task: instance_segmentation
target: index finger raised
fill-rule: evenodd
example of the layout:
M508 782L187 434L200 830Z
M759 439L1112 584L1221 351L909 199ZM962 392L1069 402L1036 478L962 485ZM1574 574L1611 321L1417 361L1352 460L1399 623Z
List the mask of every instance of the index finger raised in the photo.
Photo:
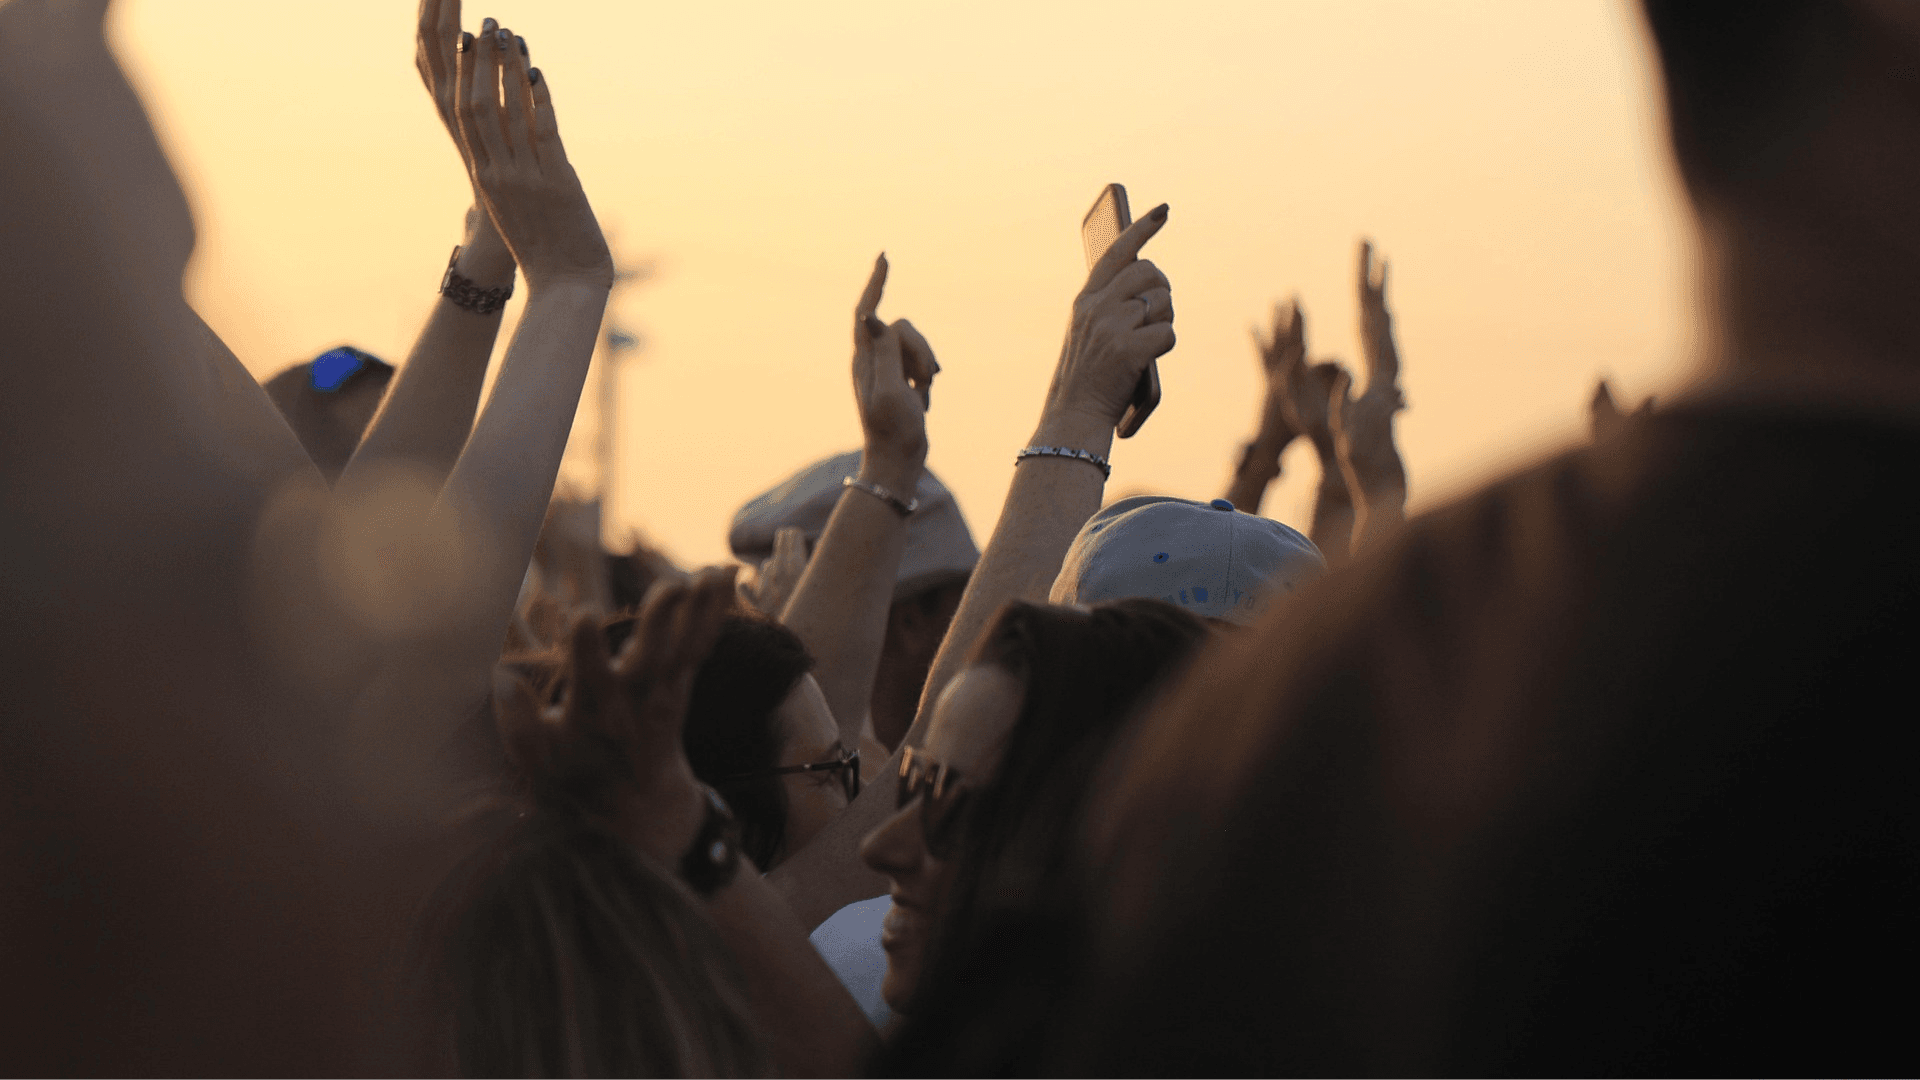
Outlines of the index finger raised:
M885 253L881 252L877 257L869 278L856 305L855 316L856 326L863 324L865 317L874 314L882 297L889 269L889 265Z
M1104 287L1123 269L1137 259L1139 252L1165 223L1169 209L1168 204L1163 203L1134 223L1118 237L1089 273L1085 291L1095 291Z

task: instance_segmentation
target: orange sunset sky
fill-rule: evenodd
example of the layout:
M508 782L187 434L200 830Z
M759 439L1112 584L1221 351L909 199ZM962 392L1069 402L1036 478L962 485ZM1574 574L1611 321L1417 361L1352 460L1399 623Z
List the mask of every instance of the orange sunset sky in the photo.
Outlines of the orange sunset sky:
M1084 268L1076 226L1103 183L1125 182L1139 211L1169 201L1170 223L1147 251L1172 279L1180 344L1162 363L1165 403L1139 437L1117 444L1111 493L1152 490L1206 499L1223 492L1240 442L1251 436L1261 385L1248 331L1276 299L1297 291L1306 306L1312 352L1356 360L1355 242L1370 235L1389 259L1409 410L1399 423L1415 511L1521 460L1583 436L1585 401L1602 373L1628 398L1669 393L1687 375L1689 233L1665 146L1652 59L1630 0L1509 0L1455 4L1344 0L1148 3L877 2L653 4L584 0L493 0L466 8L469 29L489 14L525 37L552 85L567 146L622 261L653 264L655 278L616 295L614 318L647 340L619 371L619 461L608 534L639 526L684 564L721 560L733 509L802 464L859 443L848 378L850 309L878 250L894 267L882 315L913 318L939 352L929 463L955 491L983 545L1037 411ZM111 33L194 202L201 240L187 280L189 297L259 378L345 341L400 362L429 309L469 199L463 172L413 68L411 0L337 0L321 6L237 0L122 0ZM1316 471L1309 449L1297 445L1265 512L1305 528ZM566 476L592 486L595 409L590 382Z

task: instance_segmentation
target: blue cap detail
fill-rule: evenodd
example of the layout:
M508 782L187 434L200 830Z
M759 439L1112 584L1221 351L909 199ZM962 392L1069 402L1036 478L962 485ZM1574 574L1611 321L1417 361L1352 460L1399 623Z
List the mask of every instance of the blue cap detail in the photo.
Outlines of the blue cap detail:
M310 382L315 389L325 392L337 391L344 382L364 366L365 362L361 355L353 349L341 347L322 354L313 361L310 368Z
M1222 498L1216 498L1209 504L1216 509L1226 511L1233 511L1236 509L1233 503L1226 499Z
M1152 561L1156 563L1165 563L1169 557L1168 552L1159 552L1152 557Z

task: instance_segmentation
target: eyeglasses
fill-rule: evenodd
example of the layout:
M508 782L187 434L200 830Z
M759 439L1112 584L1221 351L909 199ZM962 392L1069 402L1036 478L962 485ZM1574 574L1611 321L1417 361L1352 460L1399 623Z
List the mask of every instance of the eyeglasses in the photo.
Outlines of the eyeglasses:
M960 773L950 766L933 761L910 746L904 751L898 774L899 780L895 809L903 810L924 793L922 816L923 835L929 854L942 859L950 857L957 834L956 827L971 790L960 785Z
M845 750L840 758L826 761L779 767L767 770L730 776L721 778L722 782L744 780L791 774L826 771L839 773L840 780L849 802L856 799L861 789L860 758L858 749Z

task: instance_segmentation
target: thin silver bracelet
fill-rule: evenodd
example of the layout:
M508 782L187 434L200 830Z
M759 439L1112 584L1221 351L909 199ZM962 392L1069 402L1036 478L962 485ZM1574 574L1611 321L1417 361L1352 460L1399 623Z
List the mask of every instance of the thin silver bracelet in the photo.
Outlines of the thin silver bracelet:
M920 507L917 498L903 500L882 485L860 480L853 476L845 476L843 480L843 487L858 489L879 499L884 502L903 518L909 517Z
M1035 446L1024 447L1016 456L1016 465L1026 458L1040 456L1055 456L1080 460L1092 465L1100 470L1105 478L1110 478L1111 468L1109 460L1084 450L1053 446Z

